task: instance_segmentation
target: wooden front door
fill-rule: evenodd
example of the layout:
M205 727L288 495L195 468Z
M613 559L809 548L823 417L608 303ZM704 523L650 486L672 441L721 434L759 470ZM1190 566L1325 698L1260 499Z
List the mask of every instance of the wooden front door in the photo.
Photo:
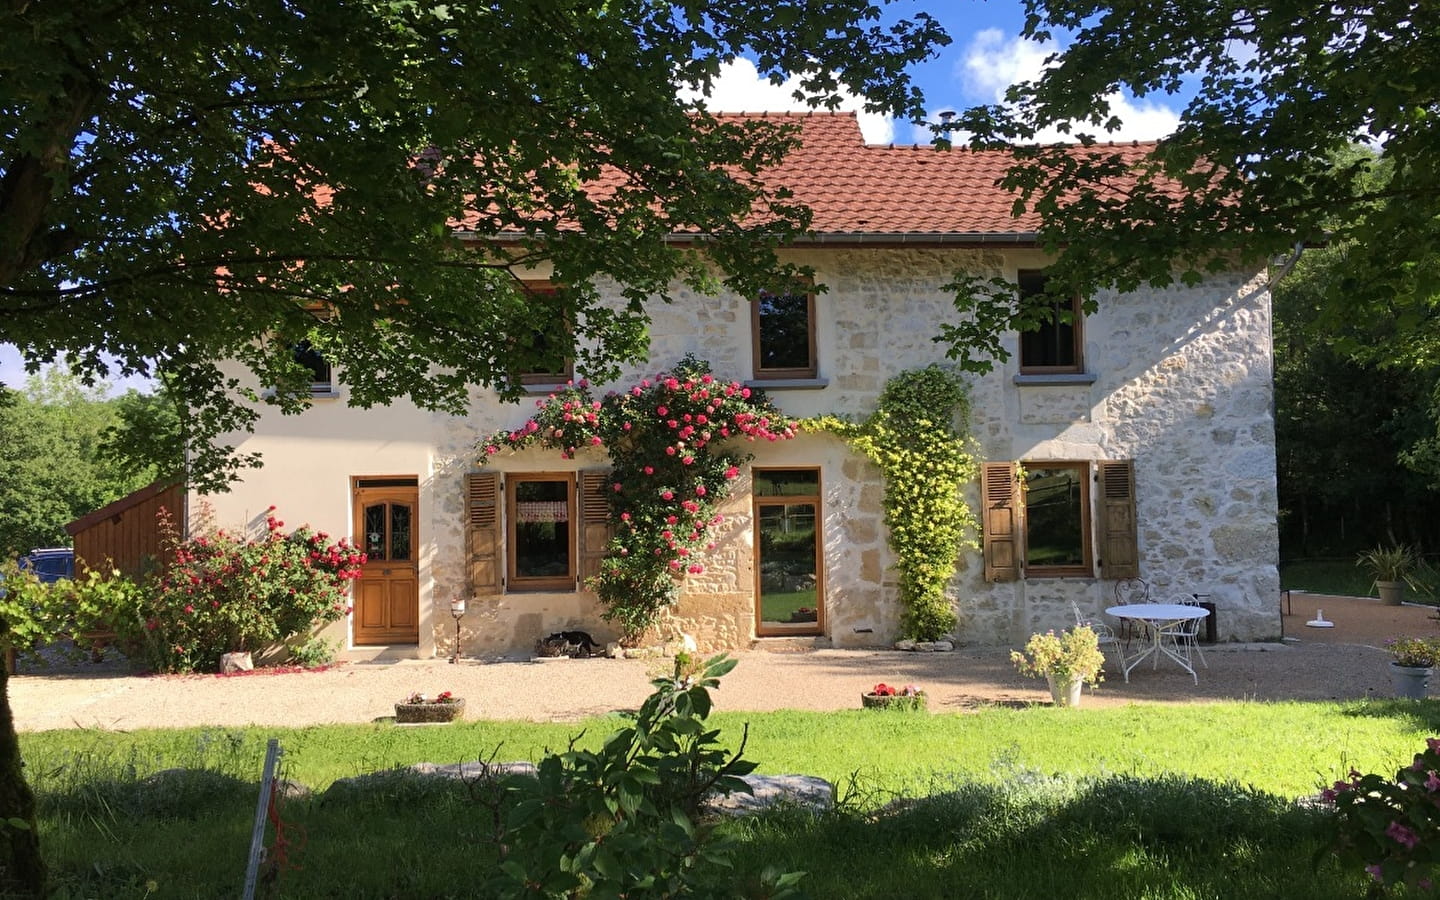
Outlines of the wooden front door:
M419 632L418 597L418 480L413 477L358 477L353 479L355 522L355 543L363 549L367 558L355 587L354 641L358 645L417 644Z

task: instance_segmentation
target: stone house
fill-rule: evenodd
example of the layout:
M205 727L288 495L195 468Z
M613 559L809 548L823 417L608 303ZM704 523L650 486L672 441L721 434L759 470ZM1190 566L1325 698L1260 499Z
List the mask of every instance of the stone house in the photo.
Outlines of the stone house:
M1221 640L1249 640L1278 635L1278 544L1271 378L1270 297L1264 272L1235 271L1191 287L1100 296L1098 313L1005 339L1013 357L985 376L967 376L984 477L967 491L986 524L979 549L962 553L949 586L962 643L1018 643L1031 631L1073 622L1072 600L1090 615L1110 604L1117 578L1139 575L1158 596L1209 593ZM496 429L517 427L534 408L478 390L464 418L423 411L402 402L372 411L346 407L344 376L316 360L315 407L299 418L267 412L238 450L263 453L266 463L227 494L209 497L217 522L260 522L272 502L286 519L350 537L372 554L356 589L355 616L330 628L353 654L376 646L400 655L449 655L454 645L453 598L469 601L460 624L465 655L527 654L537 637L559 630L586 630L602 641L615 635L582 578L605 532L603 454L582 452L574 460L534 448L481 461L475 444ZM625 374L620 389L691 354L707 360L718 377L761 386L790 417L871 412L887 378L946 358L934 335L957 314L943 286L959 269L1003 275L1024 291L1039 289L1047 259L1034 245L1033 223L1011 218L1011 198L993 186L1005 160L985 153L865 145L853 114L806 114L801 147L783 164L780 176L814 211L814 236L785 252L813 268L826 293L767 299L678 292L675 304L652 308L650 365ZM881 509L884 488L878 470L833 436L805 434L785 442L757 445L724 509L727 521L701 575L689 578L669 628L693 635L705 649L738 648L775 637L837 647L883 646L895 638L901 613ZM547 393L562 373L537 373L533 391ZM1023 491L1013 477L1016 463L1028 473Z

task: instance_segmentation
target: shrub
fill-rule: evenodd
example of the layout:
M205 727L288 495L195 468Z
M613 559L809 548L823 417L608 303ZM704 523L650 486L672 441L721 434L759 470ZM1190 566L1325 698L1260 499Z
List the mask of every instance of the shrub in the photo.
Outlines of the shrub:
M1068 683L1078 678L1093 685L1101 680L1101 670L1104 664L1104 654L1099 650L1097 634L1088 626L1077 626L1058 635L1053 631L1032 634L1023 652L1012 651L1011 660L1021 674L1033 677L1052 676L1057 683Z
M491 885L500 897L569 896L648 898L716 895L716 868L728 868L733 845L696 817L702 800L713 792L750 792L739 776L750 773L755 765L741 758L745 741L734 755L723 749L718 732L703 726L711 710L709 691L737 662L722 655L698 664L682 653L676 657L673 676L652 681L656 689L644 702L633 725L609 737L600 751L570 750L541 760L536 777L513 775L502 780L496 810L494 839L502 855ZM766 897L791 896L799 873L770 878Z
M1352 769L1348 781L1337 781L1322 797L1336 806L1336 815L1332 849L1345 862L1363 866L1379 887L1403 882L1430 890L1440 856L1440 738L1427 738L1425 751L1416 755L1411 765L1398 771L1392 780L1376 773L1364 774Z
M283 522L269 515L264 534L257 538L219 529L182 541L172 539L169 566L151 591L115 627L143 649L148 663L160 671L214 670L222 654L234 651L262 652L322 624L338 620L351 611L345 587L358 576L365 556L344 539L331 543L326 534L313 532L306 525L286 534Z

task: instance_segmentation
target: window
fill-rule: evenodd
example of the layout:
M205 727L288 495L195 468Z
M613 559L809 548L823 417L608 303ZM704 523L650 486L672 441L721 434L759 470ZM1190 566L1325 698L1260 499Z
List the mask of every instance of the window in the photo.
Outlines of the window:
M1025 564L1027 576L1091 575L1091 560L1089 483L1087 463L1061 463L1046 461L1025 464L1027 476L1024 487L1025 527Z
M310 393L315 394L327 394L333 392L332 373L330 364L318 350L312 347L308 339L295 344L292 349L293 357L296 363L308 369L311 374Z
M814 294L763 294L751 304L754 363L755 379L812 379L817 377Z
M1022 577L1091 576L1097 566L1102 579L1134 578L1140 576L1134 462L1130 460L1104 460L1088 462L1046 461L1025 462L1026 480L1021 484L1015 462L983 462L981 480L982 510L982 547L985 580L995 582L1014 581ZM1100 487L1093 508L1090 487L1092 479Z
M755 469L753 494L755 523L757 634L823 634L823 599L820 530L820 474L818 469Z
M1025 374L1062 373L1083 373L1083 314L1078 296L1066 300L1053 300L1050 307L1052 318L1040 324L1036 330L1020 332L1020 373ZM1038 270L1020 270L1018 274L1019 292L1022 299L1044 295L1046 284L1045 274Z
M531 353L531 358L541 360L519 374L520 383L526 385L556 384L567 382L573 378L573 360L564 355L563 348L565 343L562 339L569 331L569 325L564 316L555 317L553 326L531 331L526 337L521 339L523 348ZM527 281L522 284L526 294L548 305L557 305L558 291L552 283L540 281Z
M573 476L567 473L508 476L506 480L507 564L509 590L573 590L576 584L575 495Z

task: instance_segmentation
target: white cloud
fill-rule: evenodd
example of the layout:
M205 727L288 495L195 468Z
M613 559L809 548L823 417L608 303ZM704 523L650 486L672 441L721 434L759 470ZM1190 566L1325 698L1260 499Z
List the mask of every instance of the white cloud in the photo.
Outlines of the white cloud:
M1008 37L998 29L986 29L975 35L954 70L964 92L979 102L1001 103L1009 85L1038 78L1046 67L1045 60L1059 49L1057 44L1032 42L1016 36ZM1179 112L1160 101L1139 100L1116 93L1106 96L1112 114L1119 117L1123 124L1119 131L1108 133L1099 132L1095 126L1084 124L1079 129L1100 139L1118 141L1159 139L1172 132L1179 122ZM1041 142L1074 141L1074 135L1049 128L1036 137Z
M793 94L799 87L799 77L792 77L780 85L776 85L761 77L754 62L742 57L722 66L721 73L706 101L707 108L713 112L776 112L807 111L812 109ZM838 110L857 112L859 125L866 141L872 143L889 143L894 140L895 128L894 120L882 114L866 112L863 108L865 101L863 97L846 94ZM699 94L686 90L679 95L685 100L696 100Z

